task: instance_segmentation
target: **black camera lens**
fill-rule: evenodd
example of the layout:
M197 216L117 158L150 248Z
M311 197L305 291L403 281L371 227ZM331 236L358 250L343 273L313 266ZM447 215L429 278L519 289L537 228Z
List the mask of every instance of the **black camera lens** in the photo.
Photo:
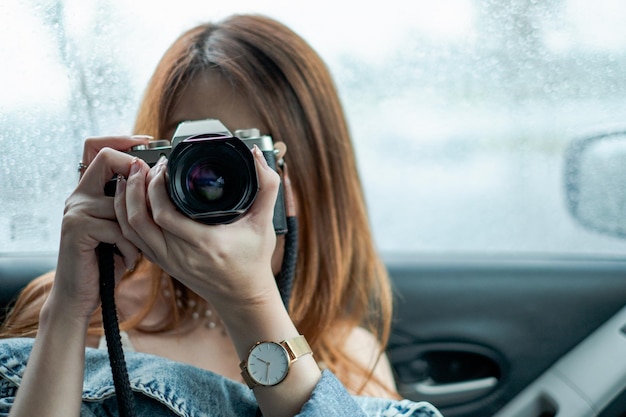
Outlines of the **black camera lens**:
M192 166L187 177L187 187L195 198L199 201L205 201L210 203L218 201L224 196L225 182L225 177L223 172L217 167L207 161L201 161Z
M253 156L247 146L238 138L198 138L180 143L172 152L168 163L169 185L170 196L177 207L190 217L207 224L226 223L235 219L246 211L255 199L258 189L258 184Z
M211 154L204 153L211 150L194 148L188 155L182 165L177 169L178 175L178 190L185 195L185 200L189 208L196 214L234 210L239 210L241 205L245 203L251 191L249 186L250 182L250 177L245 165L245 161L229 147L213 149Z

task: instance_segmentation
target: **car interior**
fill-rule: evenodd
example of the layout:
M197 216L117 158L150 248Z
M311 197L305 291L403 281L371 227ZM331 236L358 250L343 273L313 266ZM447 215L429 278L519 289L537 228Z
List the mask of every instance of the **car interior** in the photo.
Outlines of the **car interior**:
M428 400L439 406L446 416L546 417L551 416L626 416L626 289L624 282L626 264L623 260L575 259L539 259L519 258L491 260L471 258L451 263L447 260L395 261L390 263L390 271L399 294L397 320L388 351L397 373L399 390L408 398ZM620 238L625 236L624 210L626 206L626 132L611 131L573 141L564 157L563 185L571 215L585 227Z
M349 123L374 238L391 277L395 299L392 331L387 348L399 393L407 399L432 402L447 417L626 417L626 42L626 2L617 0L440 0L432 2L387 1L383 4L325 0L303 2L231 0L223 4L194 0L171 3L144 0L76 2L67 0L3 1L0 11L0 39L18 40L0 44L0 74L0 196L0 318L4 318L20 290L35 277L54 269L64 201L77 182L76 162L80 160L84 137L132 132L137 103L155 65L175 37L201 20L217 20L233 13L257 12L279 19L303 36L326 62L336 83Z
M419 258L398 256L385 258L396 294L395 319L388 349L400 394L407 399L433 402L447 417L473 417L492 415L498 417L626 417L626 259L553 259L468 257L455 259L430 257ZM563 177L570 213L586 227L622 238L626 236L626 174L626 132L610 132L573 141L567 152ZM55 255L2 255L0 259L0 308L4 315L21 289L35 277L54 268Z

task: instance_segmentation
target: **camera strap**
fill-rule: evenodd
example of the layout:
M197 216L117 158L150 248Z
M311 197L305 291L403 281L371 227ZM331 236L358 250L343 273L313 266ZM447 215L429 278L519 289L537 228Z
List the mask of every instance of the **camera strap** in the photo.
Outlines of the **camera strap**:
M131 387L123 351L117 313L114 296L115 287L114 266L114 245L104 243L100 243L96 250L98 258L100 279L100 295L101 299L103 324L116 396L119 413L120 417L132 417L136 415L133 393ZM276 278L277 285L284 305L288 310L297 260L298 225L296 216L289 216L287 219L288 231L285 237L285 249L281 269ZM257 407L256 416L262 416L261 411Z
M287 310L289 310L289 303L291 295L297 260L298 243L298 224L296 216L289 216L286 218L287 222L287 233L285 236L285 246L282 263L280 271L276 277L276 282L283 302Z
M112 244L100 243L97 248L100 279L100 294L102 306L102 314L104 330L112 373L119 413L120 417L133 417L136 415L135 411L133 394L131 389L122 346L119 325L114 297L115 286L114 265L114 252L115 248Z

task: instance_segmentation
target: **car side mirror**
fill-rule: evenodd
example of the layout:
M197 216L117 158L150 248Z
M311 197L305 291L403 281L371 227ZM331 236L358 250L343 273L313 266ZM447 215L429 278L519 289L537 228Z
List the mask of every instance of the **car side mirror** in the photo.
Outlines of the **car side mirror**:
M603 134L574 141L569 147L566 154L565 169L565 183L568 206L570 212L577 221L587 228L617 237L626 238L626 131L620 131Z

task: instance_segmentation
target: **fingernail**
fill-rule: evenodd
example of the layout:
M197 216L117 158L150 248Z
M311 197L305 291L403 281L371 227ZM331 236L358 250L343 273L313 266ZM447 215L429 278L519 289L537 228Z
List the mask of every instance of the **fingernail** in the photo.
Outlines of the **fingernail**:
M116 184L116 195L118 195L122 194L125 189L126 183L126 182L123 176L119 174L118 173Z
M269 167L265 158L262 152L258 147L256 144L253 147L253 151L256 157L264 168L269 168Z
M157 166L165 165L167 161L167 157L165 155L161 155L157 162Z
M156 168L155 171L155 175L157 175L161 173L165 168L167 164L167 158L163 155L162 155L157 162L154 167Z
M127 271L131 273L134 272L134 271L136 267L136 262L131 265L131 266L127 268Z
M139 170L140 169L139 165L138 160L137 158L133 158L130 169L129 176L136 174Z
M128 272L133 273L136 268L138 262L141 257L141 251L137 256L133 263L127 269Z
M153 140L154 138L155 137L148 135L133 135L132 134L131 139L138 140L146 140L144 139Z

